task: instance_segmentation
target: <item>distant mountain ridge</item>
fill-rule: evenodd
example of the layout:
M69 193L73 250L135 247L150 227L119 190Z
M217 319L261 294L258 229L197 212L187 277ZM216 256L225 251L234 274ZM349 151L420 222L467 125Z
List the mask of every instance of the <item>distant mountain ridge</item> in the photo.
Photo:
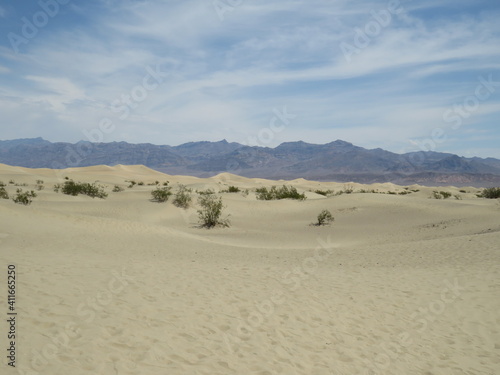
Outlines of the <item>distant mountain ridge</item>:
M216 142L203 141L186 143L178 146L144 144L132 144L124 142L94 143L83 141L74 144L62 142L53 143L40 138L30 138L0 141L0 163L31 168L60 168L123 164L133 165L140 164L170 174L179 174L206 177L226 172L248 177L256 177L272 179L286 179L305 178L310 180L370 183L381 182L391 182L404 185L417 183L425 185L488 186L500 186L500 160L492 158L467 158L448 153L430 152L417 152L398 154L381 149L366 149L344 141L338 140L325 144L312 144L301 141L283 143L274 148L244 145L224 140Z

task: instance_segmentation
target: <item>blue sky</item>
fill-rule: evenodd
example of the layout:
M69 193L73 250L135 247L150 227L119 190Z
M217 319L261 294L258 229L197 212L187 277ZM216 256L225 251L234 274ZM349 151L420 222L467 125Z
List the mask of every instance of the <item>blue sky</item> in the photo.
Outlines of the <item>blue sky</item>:
M225 139L241 143L273 147L283 142L300 140L323 144L339 138L367 148L380 147L395 152L428 150L455 153L466 156L500 157L500 3L496 1L424 0L361 1L177 0L154 1L140 0L48 0L25 2L0 0L0 140L40 136L51 141L103 140L176 145L189 141Z

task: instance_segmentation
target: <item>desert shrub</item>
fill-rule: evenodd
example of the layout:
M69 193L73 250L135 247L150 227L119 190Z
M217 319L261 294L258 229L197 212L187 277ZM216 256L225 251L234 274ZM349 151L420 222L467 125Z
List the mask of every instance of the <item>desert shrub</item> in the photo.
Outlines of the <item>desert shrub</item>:
M317 223L314 225L321 226L329 224L334 221L334 217L332 215L330 211L325 209L324 211L323 209L317 217Z
M447 199L451 197L452 195L452 193L443 191L440 191L441 196L442 194L443 199Z
M460 193L467 193L467 191L465 190L459 190Z
M496 199L500 198L500 187L493 187L491 188L487 188L482 191L478 196L479 197L490 199Z
M374 194L375 193L379 193L373 189L372 190L362 189L361 189L357 192L360 193L370 193Z
M178 207L184 208L188 208L192 200L192 198L190 194L192 190L188 188L184 185L180 184L178 189L175 195L172 203Z
M169 181L167 181L163 183L163 186L168 186L169 185Z
M241 191L238 187L234 186L229 186L228 189L224 190L223 190L220 192L227 193L237 193Z
M402 191L397 194L402 195L406 195L411 194L411 192L409 191L404 190L406 191Z
M260 188L256 189L257 199L262 200L274 200L287 199L306 200L306 197L304 193L300 194L295 187L284 185L281 187L272 186L269 190L265 187Z
M387 194L392 195L397 195L397 193L392 191L388 191L390 192L387 192Z
M129 182L128 188L132 188L137 184L136 181L132 180L128 181L125 182Z
M53 188L54 192L59 193L59 192L62 188L62 185L60 184L55 184Z
M116 192L115 193L124 191L125 190L121 187L117 185L114 185L114 189L113 187L112 192Z
M455 199L458 200L462 200L462 198L459 194L455 194L457 195L454 195Z
M452 193L443 191L433 191L431 198L438 199L447 199L451 197L452 195Z
M69 177L67 176L64 177L65 180L69 180Z
M42 180L37 180L36 182L36 186L35 186L38 191L40 191L44 189L44 181Z
M318 190L320 189L314 191L314 193L325 196L333 195L331 194L335 193L331 190Z
M204 190L196 190L196 193L200 195L214 195L215 193L215 191L211 189L208 189Z
M136 184L139 186L144 186L144 182L141 181Z
M33 190L24 192L23 193L22 189L17 189L16 192L16 197L12 198L15 203L26 205L30 205L32 202L32 198L35 198L37 195Z
M15 181L11 179L10 181L9 179L9 184L15 184Z
M441 199L443 198L441 194L437 191L433 191L432 196L431 194L431 198L437 199Z
M152 201L160 203L165 202L167 201L172 194L171 189L173 189L169 186L165 186L163 187L159 187L151 192L152 200Z
M95 184L76 182L72 180L68 180L61 186L61 191L63 194L75 196L80 195L86 195L90 197L95 198L105 199L108 195L104 190L104 186Z
M0 186L0 199L9 199L9 197L8 193L5 188L4 186Z
M354 187L351 185L344 185L343 193L344 192L346 194L352 194L354 191Z
M198 198L198 202L201 206L201 209L197 211L199 217L199 221L202 227L208 228L212 228L218 226L229 227L230 223L229 218L221 219L221 218L224 207L223 205L222 198L218 197L213 194L206 194L202 195Z

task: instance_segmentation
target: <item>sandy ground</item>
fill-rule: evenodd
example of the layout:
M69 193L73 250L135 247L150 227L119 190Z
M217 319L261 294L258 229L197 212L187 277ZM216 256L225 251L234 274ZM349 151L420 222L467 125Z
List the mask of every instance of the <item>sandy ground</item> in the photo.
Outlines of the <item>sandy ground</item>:
M257 201L254 188L285 183L245 178L224 174L208 179L165 175L142 166L95 167L55 171L43 169L34 170L0 165L0 177L12 197L17 187L7 181L12 180L32 190L37 179L44 180L45 187L28 207L0 198L0 285L1 347L4 354L7 348L7 265L17 265L17 284L16 369L7 366L8 359L2 354L1 374L167 374L171 375L220 374L292 375L389 374L437 375L442 374L500 374L500 201L476 198L477 189L438 188L460 196L464 199L429 200L433 188L410 186L411 195L357 194L325 197L308 190L324 189L341 190L345 184L312 182L303 180L286 181L307 194L307 201ZM233 184L251 193L221 193L232 224L230 228L199 229L195 203L186 211L171 204L149 202L152 181L186 184L193 189L214 188L217 192ZM55 193L51 187L66 176L79 181L106 184L109 197L105 200ZM331 226L310 226L322 209L330 209L336 220ZM401 192L405 188L389 184L366 186L351 184L357 190L361 188ZM145 185L128 189L125 180L143 181ZM126 189L121 193L110 192L115 183Z

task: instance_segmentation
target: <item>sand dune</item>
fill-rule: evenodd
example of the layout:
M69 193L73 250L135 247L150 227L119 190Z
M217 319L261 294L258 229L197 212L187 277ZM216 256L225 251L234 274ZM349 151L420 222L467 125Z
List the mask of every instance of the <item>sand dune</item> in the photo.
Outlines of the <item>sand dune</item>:
M476 198L476 188L438 188L462 196L462 200L429 200L433 187L409 186L410 195L354 194L326 197L313 192L318 189L339 191L349 185L358 189L403 192L405 188L391 184L358 185L298 180L284 182L250 179L224 173L208 179L166 175L142 166L100 166L62 170L30 169L0 165L0 177L11 196L17 187L8 183L12 179L24 189L33 189L36 179L43 179L45 187L30 206L17 205L13 201L0 199L0 262L4 276L8 264L16 264L18 271L18 312L17 369L19 374L170 374L342 375L347 374L499 374L500 370L500 201ZM154 181L185 184L194 189L213 189L218 192L233 184L250 193L222 193L231 228L198 229L196 204L184 211L168 202L160 205L149 200ZM55 193L51 187L65 178L107 185L108 196L105 200ZM254 188L287 183L307 194L307 201L258 201ZM310 225L322 209L330 209L336 220L331 226L319 227ZM145 185L128 188L126 180L143 181ZM114 184L124 187L124 192L111 193ZM7 346L7 338L1 339L1 347ZM2 298L1 311L8 311Z

